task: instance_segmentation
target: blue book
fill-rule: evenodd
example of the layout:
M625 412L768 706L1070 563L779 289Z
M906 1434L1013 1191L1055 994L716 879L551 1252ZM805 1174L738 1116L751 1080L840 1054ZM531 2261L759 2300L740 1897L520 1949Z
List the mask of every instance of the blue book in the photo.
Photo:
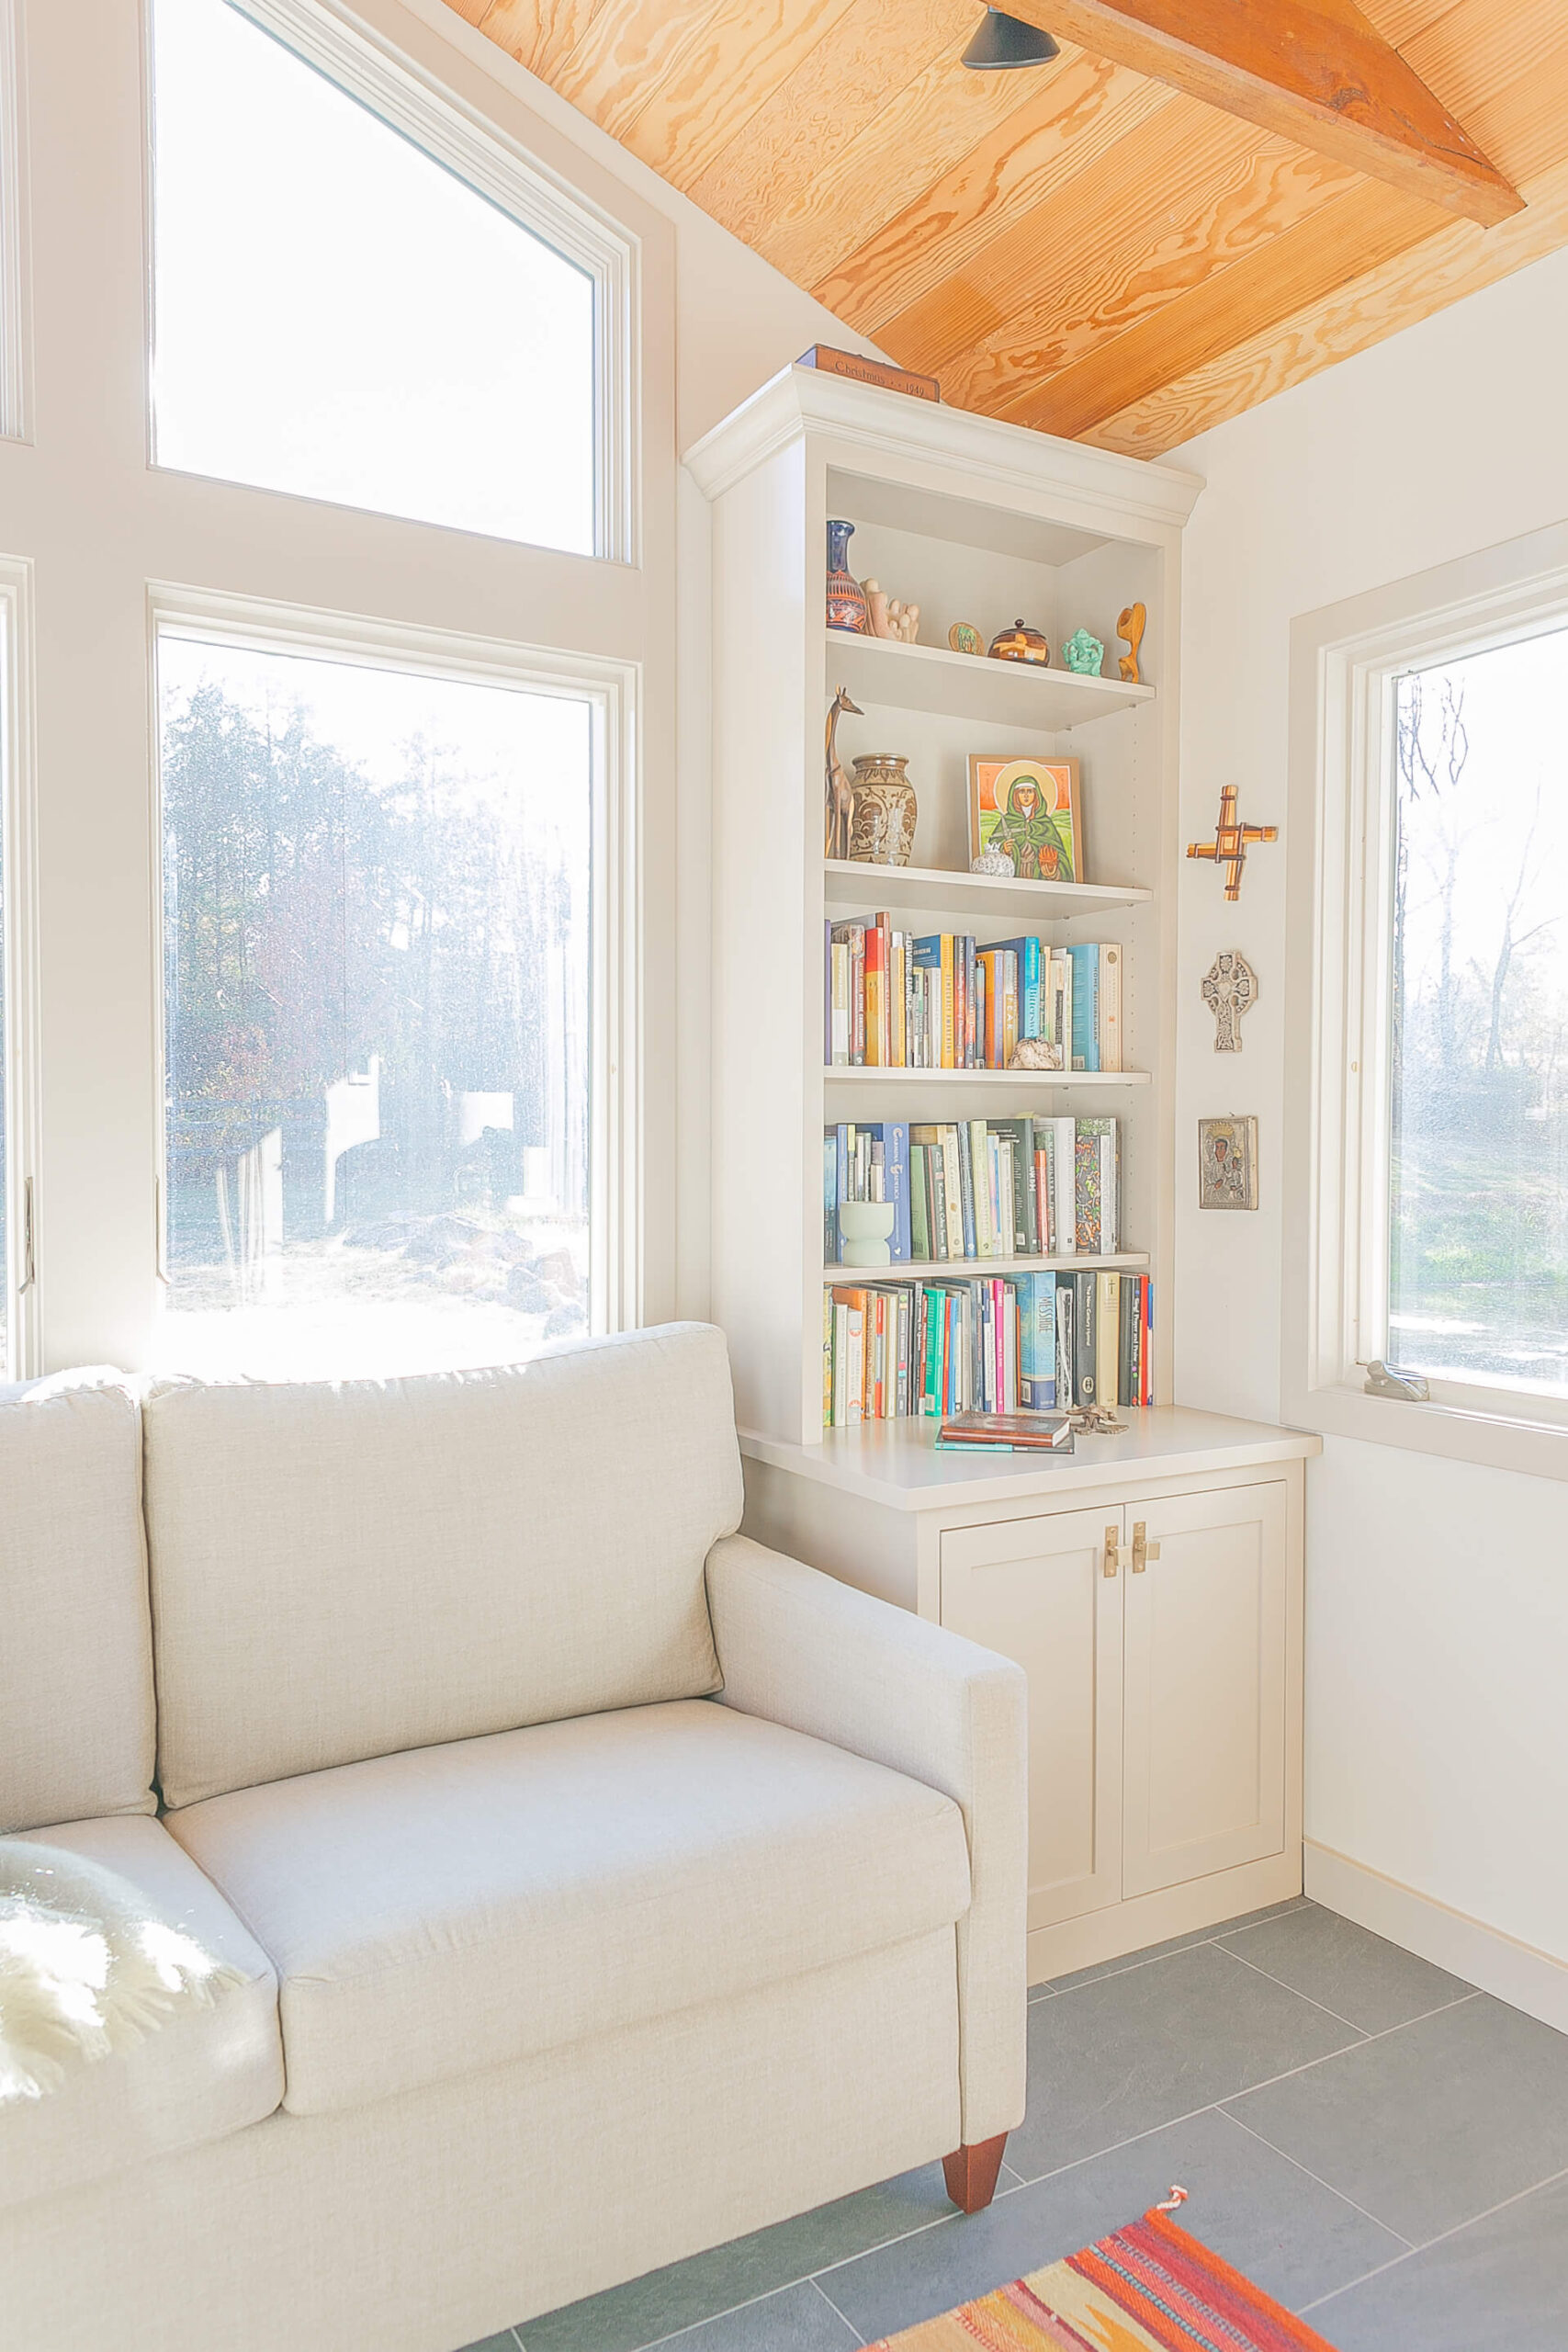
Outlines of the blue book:
M1020 1404L1032 1410L1055 1409L1056 1399L1056 1276L1054 1271L1041 1271L1020 1278Z
M825 1131L823 1171L824 1245L824 1264L840 1263L840 1245L837 1216L839 1191L839 1145L836 1131L830 1128Z
M1072 1067L1075 1070L1096 1071L1100 1070L1099 1014L1100 949L1097 944L1072 944L1067 950L1073 965Z
M1019 1034L1021 1037L1041 1037L1044 1032L1044 958L1039 935L1022 935L995 944L996 950L1014 952L1018 957L1019 990Z

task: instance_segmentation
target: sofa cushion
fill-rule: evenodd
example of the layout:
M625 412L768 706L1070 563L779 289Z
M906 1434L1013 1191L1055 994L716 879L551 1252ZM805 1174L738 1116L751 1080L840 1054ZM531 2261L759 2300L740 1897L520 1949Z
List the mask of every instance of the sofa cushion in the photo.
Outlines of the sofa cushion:
M356 1764L220 1797L172 1816L169 1826L255 1932L278 1971L288 2081L285 2106L300 2114L354 2106L876 1951L954 1922L969 1904L967 1850L960 1809L932 1789L827 1744L706 1700L568 1721Z
M135 1396L113 1373L76 1373L13 1390L0 1404L0 1834L84 1817L152 1811L154 1723L147 1577L141 1505L141 1424Z
M719 1685L703 1580L705 1553L741 1516L741 1483L725 1342L705 1326L673 1326L551 1353L522 1366L396 1380L285 1385L157 1382L145 1398L146 1492L158 1675L160 1776L167 1805L382 1754L591 1712L698 1695Z
M158 1822L133 1816L82 1821L37 1830L31 1840L73 1852L115 1871L146 1893L154 1907L244 1976L207 2006L183 2005L140 2041L95 2063L72 2065L62 2085L38 2098L16 2098L0 2105L0 2208L77 2186L164 2152L204 2143L240 2129L276 2110L283 2092L283 2067L275 1974L267 1960L221 1896Z

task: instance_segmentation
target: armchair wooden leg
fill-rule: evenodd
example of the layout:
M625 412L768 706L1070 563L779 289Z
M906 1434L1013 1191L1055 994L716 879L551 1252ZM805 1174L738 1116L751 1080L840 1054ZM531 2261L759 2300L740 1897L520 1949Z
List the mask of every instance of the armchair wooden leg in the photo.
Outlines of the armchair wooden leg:
M976 2145L964 2145L942 2159L947 2192L952 2201L968 2215L987 2208L992 2202L1008 2135L1006 2132Z

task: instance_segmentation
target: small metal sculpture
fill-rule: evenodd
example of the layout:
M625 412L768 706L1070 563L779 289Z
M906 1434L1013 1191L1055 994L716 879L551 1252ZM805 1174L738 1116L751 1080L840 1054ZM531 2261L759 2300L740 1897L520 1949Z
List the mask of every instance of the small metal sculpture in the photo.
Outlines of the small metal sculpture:
M1097 676L1100 675L1104 654L1104 644L1081 626L1066 641L1062 650L1064 659L1069 671L1077 674Z
M1122 682L1134 684L1140 684L1139 651L1146 626L1146 610L1143 603L1138 602L1123 609L1118 617L1117 633L1129 646L1128 653L1119 657L1119 669Z
M1224 865L1226 872L1224 898L1233 902L1238 899L1247 848L1254 843L1277 842L1278 827L1246 825L1237 820L1237 787L1227 784L1222 791L1219 819L1213 842L1188 844L1188 858L1207 859Z
M1110 1434L1123 1433L1128 1426L1115 1418L1110 1407L1088 1406L1072 1408L1067 1416L1075 1432L1085 1434Z
M851 778L836 754L836 729L840 714L863 715L851 698L846 688L840 685L830 706L825 729L825 855L831 859L848 859L853 808L853 786Z
M1241 1018L1257 1000L1258 989L1256 973L1239 951L1222 951L1201 983L1203 999L1216 1018L1216 1052L1239 1052L1242 1048Z

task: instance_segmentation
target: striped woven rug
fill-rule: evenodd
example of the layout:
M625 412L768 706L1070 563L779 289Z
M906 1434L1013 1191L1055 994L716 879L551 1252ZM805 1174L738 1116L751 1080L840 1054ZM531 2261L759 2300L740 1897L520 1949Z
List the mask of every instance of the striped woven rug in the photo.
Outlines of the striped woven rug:
M976 2301L869 2348L869 2352L1333 2352L1324 2339L1156 2209L1098 2243Z

